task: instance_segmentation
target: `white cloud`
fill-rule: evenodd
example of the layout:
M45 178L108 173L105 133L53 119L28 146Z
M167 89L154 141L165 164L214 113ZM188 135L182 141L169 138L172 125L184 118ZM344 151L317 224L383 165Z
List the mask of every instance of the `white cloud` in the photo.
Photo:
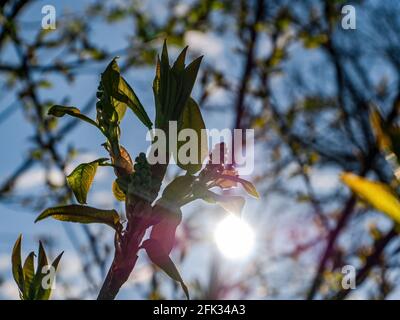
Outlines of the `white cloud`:
M181 17L185 16L188 12L190 8L189 4L185 3L178 3L174 8L174 13L177 17Z
M136 268L134 272L132 272L128 280L128 285L133 285L139 283L145 283L149 282L153 274L153 270L149 263Z
M11 266L10 256L6 255L7 254L4 254L0 255L0 272L8 270Z
M205 33L198 31L187 31L185 34L185 41L187 45L189 45L190 49L204 55L208 57L217 58L223 51L222 40L213 35L209 33Z
M45 169L41 168L35 168L37 169L32 169L20 176L16 182L16 188L24 190L33 188L44 184L46 180L46 173ZM51 169L49 173L49 178L51 182L55 185L63 185L64 177L63 173L55 169Z
M10 256L3 254L4 255L0 255L0 272L3 272L8 270L12 267L11 266Z
M81 153L83 154L79 154L72 162L67 165L66 169L66 173L69 174L80 164L83 163L87 163L95 160L101 157L98 154L94 153Z
M111 190L108 191L104 190L103 191L99 191L93 192L90 196L90 202L94 204L96 206L108 208L112 208L113 207L114 199Z
M81 275L82 271L81 267L81 262L78 256L71 254L65 254L63 257L62 262L60 265L60 270L57 272L64 278L75 278Z
M5 281L0 287L0 295L3 299L10 300L19 300L19 293L17 287L17 286L14 281L10 280L9 281Z
M331 191L338 187L340 183L339 179L340 173L341 172L335 169L327 169L323 170L313 169L310 176L312 185L317 192L322 193Z

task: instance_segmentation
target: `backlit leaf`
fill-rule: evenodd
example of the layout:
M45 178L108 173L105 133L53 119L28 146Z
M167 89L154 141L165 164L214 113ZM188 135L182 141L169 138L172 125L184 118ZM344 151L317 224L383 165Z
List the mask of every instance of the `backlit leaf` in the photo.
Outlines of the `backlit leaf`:
M185 175L183 176L179 176L177 177L171 182L166 186L163 192L162 197L166 201L176 201L176 202L182 199L187 195L190 190L192 184L196 178L197 177L189 175Z
M23 269L24 277L24 293L23 295L25 300L29 300L35 298L29 295L32 282L34 278L34 259L35 255L34 252L30 252L24 263Z
M50 287L46 289L42 288L42 286L40 286L41 290L40 289L35 299L40 300L48 300L50 297L52 290L52 288ZM62 257L64 252L63 252L57 256L54 260L51 265L55 272L56 271L57 271L59 263ZM43 275L46 276L46 274ZM53 281L55 280L54 278Z
M132 88L130 86L122 76L120 80L118 89L120 94L121 94L120 99L127 104L127 105L135 114L139 119L147 128L151 129L153 124L152 123L142 104Z
M182 157L177 156L178 160L177 162L179 167L187 171L191 174L195 173L201 169L204 160L208 155L208 143L207 134L205 130L205 124L201 114L200 108L194 100L190 98L184 110L181 120L179 130L187 129L191 129L195 131L197 138L197 148L194 150L190 149L190 152L196 152L196 155L194 163L184 164L178 159ZM187 143L192 144L190 140L189 142L183 141L177 141L178 151L179 156L179 150Z
M372 181L356 175L351 173L344 173L341 177L342 181L348 186L352 189L352 191L366 201L372 206L379 211L383 212L389 216L397 222L400 223L400 202L398 197L394 193L389 186L383 183Z
M242 179L239 180L239 181L248 194L249 194L258 199L260 198L260 196L256 188L250 181Z
M13 248L12 255L12 271L14 279L16 282L19 288L20 292L24 292L24 278L22 265L21 254L21 247L22 235L20 235L17 240Z
M44 266L48 265L48 262L46 254L43 245L41 241L39 241L38 258L38 263L35 275L29 289L29 296L36 300L40 299L41 294L40 292L44 290L42 287L42 279L46 275L42 273L42 270Z
M89 123L98 128L98 126L96 122L86 116L82 114L81 113L79 109L75 107L69 106L54 105L48 110L48 114L57 117L62 117L66 114L70 115L70 116L78 118L88 123Z
M98 165L103 163L109 159L106 158L101 158L89 163L83 163L74 169L71 174L67 176L67 180L68 184L72 190L78 202L85 205L87 199L87 195L89 191L95 175L97 170Z
M112 227L117 230L120 230L121 226L119 216L116 210L104 210L91 207L87 206L77 205L69 205L63 206L49 208L45 210L36 218L35 223L49 217L51 217L57 220L64 221L82 223L99 223L106 224Z
M183 71L185 67L185 60L188 47L187 45L181 52L176 60L173 65L172 69L173 71L178 73Z

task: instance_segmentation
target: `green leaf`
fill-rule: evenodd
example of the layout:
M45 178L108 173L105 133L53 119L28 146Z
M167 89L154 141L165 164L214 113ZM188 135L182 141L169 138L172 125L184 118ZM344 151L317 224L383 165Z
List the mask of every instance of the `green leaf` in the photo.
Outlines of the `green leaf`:
M107 94L111 101L109 101L118 114L118 120L121 121L125 113L127 107L129 107L141 121L145 126L151 129L152 123L139 99L133 90L127 82L120 74L120 70L116 60L116 58L114 58L107 67L105 71L103 72L101 81L105 92Z
M52 289L51 287L46 289L44 289L40 282L40 289L37 295L36 299L39 300L48 300L50 297ZM54 271L57 271L59 263L62 257L64 252L60 252L62 253L58 255L52 263L52 267L54 268ZM43 279L45 275L45 274L44 274L42 278Z
M110 94L114 93L118 91L119 82L120 78L120 70L117 61L118 57L115 57L107 66L101 76L101 81L105 91L106 91Z
M104 93L101 99L103 106L106 110L104 110L109 116L113 114L113 111L116 111L118 118L118 123L122 120L125 114L126 110L126 104L120 103L119 99L115 100L118 96L119 92L119 85L121 81L120 70L116 60L117 60L117 57L110 62L101 76L101 83L104 89Z
M71 174L67 176L67 180L68 184L72 190L78 202L82 204L86 204L87 196L97 170L98 165L103 163L109 159L106 158L101 158L89 163L83 163L74 169Z
M81 113L79 109L75 107L69 106L53 105L48 111L48 115L51 115L57 117L62 117L66 114L70 115L70 116L78 118L98 128L98 126L96 122L86 116L82 114Z
M394 193L389 186L383 183L372 181L369 180L351 173L344 173L341 177L342 181L356 194L367 202L377 210L382 212L386 214L398 223L400 223L400 202L398 198Z
M41 273L44 266L48 265L48 262L46 254L43 245L41 241L39 241L38 258L38 263L35 275L34 276L32 283L30 286L29 292L29 296L33 299L38 300L41 295L41 291L43 291L44 290L41 285L42 280L45 274Z
M14 279L16 282L21 293L25 292L24 291L24 277L22 265L21 254L21 247L22 235L20 235L17 240L13 248L12 255L12 271Z
M171 182L166 186L163 192L162 197L165 201L170 202L170 201L177 202L180 200L185 198L191 191L191 186L194 181L195 181L196 177L194 176L189 175L185 175L183 176L179 176L177 177Z
M194 130L198 139L197 143L197 155L196 160L192 163L184 164L179 161L179 155L177 158L177 163L180 168L187 171L191 174L195 173L201 169L204 160L208 155L208 143L207 134L205 130L205 124L201 114L200 108L197 104L194 99L190 98L187 103L184 109L180 123L179 130L190 129ZM185 145L186 141L178 141L177 144L178 156L179 154L179 150Z
M179 115L181 114L183 110L179 108L185 108L188 101L190 97L199 69L203 56L200 56L189 64L183 71L182 82L182 88L180 91L180 96L176 104L178 107L176 111L177 112L174 116L179 119Z
M24 299L31 299L34 297L29 296L30 291L30 287L34 278L34 259L35 255L34 252L30 252L24 263L23 269L24 279Z
M38 273L42 270L43 266L47 265L48 263L47 256L42 243L43 242L39 241L38 258L38 263L36 273Z
M154 239L148 239L141 245L146 251L151 261L160 268L171 278L176 281L180 283L183 290L188 300L189 298L189 293L187 287L181 277L180 274L175 265L159 241Z
M157 59L156 75L153 83L153 87L156 109L156 127L164 129L167 125L168 121L179 121L181 118L188 101L196 79L202 57L196 59L185 68L185 59L187 51L187 47L184 48L171 68L169 64L168 50L167 49L166 42L164 41L161 59Z
M104 210L91 207L87 206L77 205L68 205L66 206L62 206L49 208L45 210L36 218L35 223L49 217L62 221L74 222L87 224L88 223L99 223L106 224L112 227L117 230L121 229L120 219L118 214L116 210Z
M164 40L163 45L161 57L161 63L165 66L169 65L169 61L168 50L166 42L166 40Z
M132 88L130 86L122 76L120 80L118 89L120 94L119 99L123 102L127 104L127 105L135 114L147 128L151 129L153 124L152 123L142 104Z
M176 60L173 65L172 70L177 73L181 72L184 70L185 66L185 60L188 47L187 45L181 52Z

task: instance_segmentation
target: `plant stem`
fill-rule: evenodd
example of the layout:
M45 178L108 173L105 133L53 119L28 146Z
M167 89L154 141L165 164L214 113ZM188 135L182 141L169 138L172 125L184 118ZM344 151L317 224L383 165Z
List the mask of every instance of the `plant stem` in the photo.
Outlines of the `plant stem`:
M128 221L127 227L124 233L116 238L115 245L115 252L113 260L98 296L97 300L114 300L122 286L128 279L135 266L138 257L137 254L140 248L145 232L153 223L155 218L152 213L151 203L155 200L153 199L148 200L137 198L136 196L128 194L126 198L126 214ZM157 164L152 167L152 176L157 182L157 189L159 189L163 180L168 164L163 165Z

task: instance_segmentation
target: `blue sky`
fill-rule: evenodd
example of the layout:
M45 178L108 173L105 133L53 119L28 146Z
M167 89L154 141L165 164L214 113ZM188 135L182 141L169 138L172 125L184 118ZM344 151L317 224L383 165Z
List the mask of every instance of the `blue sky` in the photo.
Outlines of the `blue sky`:
M82 238L79 226L72 224L66 226L59 222L50 219L34 225L33 221L38 212L32 212L17 205L10 206L2 203L0 206L3 217L0 226L0 273L6 273L9 279L1 296L5 298L16 297L17 291L11 279L9 257L13 244L20 233L24 235L23 249L25 253L36 249L38 237L48 235L57 240L57 251L65 250L63 259L61 272L66 279L70 273L74 276L74 283L79 272L79 262L74 249L65 232L65 228L75 233L78 238ZM17 110L0 126L0 144L3 150L0 171L0 180L3 181L26 157L28 148L32 146L28 138L33 134L32 128L25 120L12 92L2 91L0 103L4 107L14 102L14 106ZM61 97L69 96L68 104L81 108L96 90L100 73L105 67L107 62L91 65L72 85L67 83L60 77L50 76L49 80L53 82L53 87L39 92L42 98L60 102ZM74 163L86 162L106 155L101 145L104 141L101 135L89 126L82 124L64 141L61 150L72 143L83 152ZM58 15L80 12L83 4L89 1L38 1L23 14L22 25L30 27L25 30L25 35L28 39L40 26L41 16L41 9L44 4L53 4ZM132 26L128 23L113 24L111 27L95 21L92 26L94 40L105 48L114 49L124 48L127 44L126 38ZM204 63L212 63L216 56L229 52L216 36L193 32L186 39L191 48L191 58L200 54L205 54ZM139 96L152 119L154 115L151 85L154 74L153 68L135 68L124 75ZM138 120L128 111L122 126L122 144L134 155L146 150L148 145L144 143L146 131ZM113 172L108 168L100 168L89 197L89 204L105 207L116 207L110 191ZM25 192L34 192L40 196L44 193L40 186L44 178L44 170L38 167L32 167L17 183L17 192L21 194ZM231 116L227 113L222 121L206 116L207 127L230 127ZM1 58L18 63L15 52L11 49ZM225 92L217 92L212 100L217 104L227 98ZM52 177L55 182L60 181L62 175L55 169ZM178 54L177 49L170 48L171 59ZM44 56L40 58L44 64L50 58ZM202 250L201 261L208 254ZM127 288L127 295L121 294L121 298L131 296ZM112 233L108 232L106 236L112 239ZM60 52L53 52L53 58ZM89 116L94 117L94 109ZM119 59L123 62L124 56ZM221 67L228 68L227 64ZM186 273L184 266L182 272ZM142 259L145 266L145 259ZM67 170L72 170L73 166Z
M282 290L289 297L296 297L296 289L302 289L312 275L310 267L310 257L299 261L284 260L279 264L273 263L273 253L289 251L292 245L287 240L288 235L293 233L304 239L312 238L313 234L307 227L308 209L281 196L271 196L259 203L249 198L243 215L254 227L260 240L273 239L266 247L256 249L272 262L266 264L270 283L282 285L281 278L291 282L293 292ZM20 232L24 235L23 247L25 253L36 249L38 236L50 235L57 240L56 252L65 251L61 266L60 276L72 284L72 291L68 294L78 294L82 288L82 281L79 259L73 246L66 234L66 228L84 242L79 226L72 224L67 225L57 221L49 220L34 224L34 219L38 212L31 212L25 208L1 203L0 244L0 274L6 274L8 278L6 285L0 288L0 298L14 298L17 293L16 287L11 279L9 260L12 247ZM0 125L0 143L2 154L0 169L0 181L4 180L25 159L27 150L32 145L29 139L33 132L31 127L25 120L18 104L15 103L16 112ZM203 64L215 64L229 76L233 83L240 73L238 57L230 53L236 44L230 34L223 37L212 34L206 34L196 31L188 31L185 39L190 48L191 58L204 54ZM72 85L65 82L62 78L51 76L54 87L40 91L41 97L60 103L62 98L69 96L68 104L81 108L96 90L100 73L105 67L107 62L89 65ZM218 209L207 206L198 222L206 226L203 230L208 230L203 236L209 240L191 250L189 256L180 267L184 279L190 280L199 277L204 282L207 278L207 273L203 271L208 268L210 255L216 249L211 239L212 228L210 226L215 218L214 214ZM104 142L102 136L92 127L82 124L62 143L61 149L65 150L70 142L83 151L73 165L95 159L106 154L100 145ZM104 48L121 49L127 45L127 37L133 27L129 22L118 23L110 26L93 20L92 27L92 36L96 43L101 44ZM38 1L25 12L22 19L27 27L24 35L29 38L35 29L40 27L41 9L44 4L52 4L56 7L57 15L80 12L82 7L91 1L62 1ZM153 108L153 97L151 86L154 73L153 68L136 68L123 75L136 91L152 119L154 115ZM110 191L113 174L109 168L100 168L87 202L94 206L122 208L113 199ZM134 155L146 150L147 146L144 142L146 131L129 110L122 124L122 144ZM34 167L24 175L18 183L18 192L35 192L40 196L44 196L40 185L43 181L43 169ZM311 177L312 183L317 190L322 193L337 186L339 172L333 168L317 171ZM208 128L230 128L233 120L228 108L224 111L223 116L219 113L205 113L205 121ZM249 261L234 263L223 260L223 267L227 278L236 277L243 270L250 266ZM211 98L211 104L223 107L229 106L234 98L221 89L214 92ZM319 59L318 52L307 51L306 55L300 54L293 57L289 63L299 66L307 73L307 64L303 61ZM145 257L141 253L139 266L132 277L132 281L148 281L149 271ZM168 9L157 1L145 1L148 11L155 12L161 20ZM287 102L285 79L277 77L274 90L283 102ZM0 111L16 101L13 93L0 90ZM124 287L119 298L137 298L131 284ZM264 38L258 48L259 55L265 55L270 49L270 44ZM16 53L10 49L1 59L16 61ZM302 182L297 179L290 179L290 183L294 190L303 188ZM295 166L289 165L282 179L288 178L296 170ZM40 59L45 63L61 53L53 52L51 57L44 56ZM200 204L196 203L192 206L184 209L185 220L193 208ZM253 296L258 298L266 295L261 286ZM179 53L176 48L170 47L171 60ZM261 161L266 152L262 146L257 151ZM55 170L52 177L56 182L63 177ZM332 71L327 69L322 76L328 79L332 76ZM317 86L326 84L323 78L313 82ZM104 237L112 240L112 231L107 231ZM185 6L173 9L185 14ZM63 297L65 293L57 292L55 297ZM380 223L390 225L389 221L382 219ZM95 117L93 109L89 116ZM0 77L0 88L3 81ZM124 57L119 59L123 63Z

